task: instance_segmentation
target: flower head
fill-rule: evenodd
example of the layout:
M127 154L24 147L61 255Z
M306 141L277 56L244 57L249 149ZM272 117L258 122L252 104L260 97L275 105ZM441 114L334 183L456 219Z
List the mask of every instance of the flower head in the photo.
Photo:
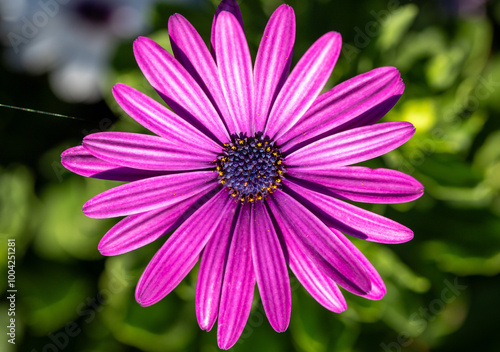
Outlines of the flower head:
M280 6L269 19L253 66L244 32L240 12L235 1L225 0L219 5L213 23L210 52L192 25L182 15L174 14L168 22L174 57L148 38L139 38L134 45L136 59L145 76L173 111L127 85L117 84L113 90L116 100L127 113L157 136L114 132L95 133L84 138L83 145L69 149L62 154L62 162L69 169L83 176L130 182L97 195L84 205L84 214L96 218L126 216L103 237L98 247L103 255L116 255L138 248L174 231L148 265L137 284L136 299L143 306L154 304L171 292L201 258L196 290L196 310L201 329L210 330L218 319L218 345L226 350L238 340L249 315L256 283L269 322L276 331L285 331L290 320L291 300L288 266L311 295L327 309L340 313L347 307L338 286L368 299L380 299L385 293L385 285L376 270L344 234L382 243L400 243L412 239L412 230L389 219L362 209L344 201L380 203L408 202L421 196L424 188L418 181L398 171L349 166L381 155L405 143L414 134L414 127L408 122L375 123L396 103L404 89L398 70L390 67L379 68L353 78L320 95L335 65L341 46L340 34L329 32L314 43L289 74L295 31L294 10L287 5Z

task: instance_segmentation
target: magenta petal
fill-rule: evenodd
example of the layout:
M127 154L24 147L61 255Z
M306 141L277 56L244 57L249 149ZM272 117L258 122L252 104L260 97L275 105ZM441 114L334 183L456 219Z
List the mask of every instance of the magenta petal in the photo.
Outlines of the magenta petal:
M324 221L327 226L335 228L346 234L370 241L385 243L401 243L409 241L413 238L413 232L408 228L394 221L377 214L355 206L327 195L305 188L287 180L283 183L293 192L289 194L313 211ZM285 192L289 193L288 188Z
M223 119L230 133L235 133L236 130L230 114L228 108L219 77L219 71L213 58L203 40L193 26L182 15L176 14L170 17L168 25L171 45L176 59L181 63L197 82L214 105Z
M146 245L161 237L167 233L176 229L182 221L186 219L188 215L186 211L195 204L201 206L206 199L202 193L164 208L157 209L142 213L129 216L119 222L108 231L101 240L98 248L102 255L110 256L117 255L131 251Z
M269 20L261 40L255 63L255 68L254 72L255 76L255 119L256 131L263 131L265 126L268 115L271 108L288 75L291 63L294 43L295 39L295 17L293 9L284 3L275 11Z
M386 293L386 288L384 283L382 279L377 271L364 255L359 251L356 246L349 241L343 234L338 231L331 229L332 231L338 238L361 263L368 274L371 282L371 289L368 293L359 295L372 300L378 300L382 298Z
M189 219L185 221L165 243L152 259L144 271L136 287L136 300L142 306L149 306L159 301L174 289L193 267L198 260L200 253L208 241L217 229L222 219L221 213L230 217L235 211L237 203L230 199L227 192L224 188L215 196L194 213Z
M120 132L101 132L88 135L83 140L83 145L90 153L99 158L114 164L137 169L169 171L177 171L196 170L209 168L213 168L217 157L216 153L207 151L200 148L191 148L182 145L182 143L177 144L172 140L154 136L141 134Z
M282 332L286 330L289 324L291 309L291 292L287 266L281 245L267 210L263 202L256 202L252 208L251 217L251 237L252 255L256 279L263 306L269 321L274 330L278 332Z
M404 85L397 69L393 67L381 67L357 76L337 85L329 91L319 96L303 117L298 121L296 125L282 136L277 142L282 145L281 150L285 152L309 143L309 141L354 128L375 123L391 109L404 91Z
M402 145L412 137L415 131L414 127L411 123L405 122L387 122L374 125L356 128L327 137L312 143L286 156L286 164L293 168L327 169L349 165L371 159L384 154Z
M289 265L294 274L299 281L315 300L326 308L334 312L339 313L346 310L347 306L346 301L336 283L322 271L315 264L304 252L299 244L295 242L293 236L287 237L287 246L289 257Z
M316 41L309 49L299 61L292 71L278 95L268 118L265 130L265 134L276 140L287 131L300 119L313 103L325 85L334 67L340 53L341 45L341 35L335 32L329 32Z
M82 176L108 180L121 181L133 181L166 174L166 172L145 170L129 168L125 167L105 161L94 156L82 146L77 146L65 150L61 155L61 164L67 169L77 174Z
M212 171L199 171L195 172L184 173L153 177L124 184L106 191L90 199L83 207L83 212L88 216L94 218L109 218L140 213L172 205L188 198L202 192L207 192L213 189L217 186L216 180L217 174Z
M118 84L113 87L113 93L115 98L118 103L129 115L146 128L158 135L166 139L170 144L185 148L189 147L212 152L217 153L221 152L221 147L215 142L183 119L156 101L133 88L122 84Z
M229 251L223 282L219 312L217 338L220 349L228 349L234 345L242 333L251 310L254 292L255 282L255 275L252 261L250 225L250 209L251 205L247 203L241 206L241 208L232 239Z
M281 191L277 191L272 197L268 197L268 203L282 231L288 248L288 238L292 237L292 242L300 245L303 251L318 267L321 270L341 286L353 293L360 295L369 292L371 288L371 284L367 274L360 262L338 238L311 212L293 198Z
M139 37L134 43L134 51L137 62L145 76L151 84L158 92L174 112L185 119L206 134L214 138L220 142L224 143L229 141L229 136L221 118L210 101L201 88L194 79L179 62L172 57L172 55L152 40L144 37Z
M230 242L231 228L235 216L228 216L224 214L222 221L212 237L208 242L203 252L198 275L196 289L196 311L197 319L201 329L210 331L214 324L218 314L222 285L224 274L227 250Z
M316 190L320 192L326 189L330 195L354 201L372 203L387 203L385 204L408 202L416 199L422 196L424 189L423 185L412 177L401 172L388 169L372 169L365 167L354 167L341 167L328 170L300 168L290 168L288 172L287 176L292 177L294 182L298 179L306 181L303 185Z
M248 46L243 30L234 15L228 12L221 12L218 17L215 33L215 37L217 52L217 64L219 68L220 81L228 104L230 114L237 133L244 132L251 136L255 131L253 118L254 104L254 89L252 63Z
M238 4L236 0L222 0L219 4L216 10L213 21L212 25L211 38L211 43L214 56L216 53L215 46L216 48L216 29L218 21L219 15L223 12L228 12L234 15L243 31L243 21L240 9Z

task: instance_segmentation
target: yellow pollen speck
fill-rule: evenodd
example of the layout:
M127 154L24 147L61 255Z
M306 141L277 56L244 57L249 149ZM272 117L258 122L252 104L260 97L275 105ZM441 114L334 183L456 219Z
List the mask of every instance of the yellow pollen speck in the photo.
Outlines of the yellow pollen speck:
M244 184L245 188L246 187L248 183L246 181Z
M260 143L259 141L257 144L258 147L261 147L262 145L261 141Z
M227 181L223 179L219 182L222 184L223 184Z
M262 199L262 195L258 195L258 199L261 200Z
M236 197L237 195L238 194L234 193L233 192L232 197Z
M273 152L273 156L277 156L277 152Z
M276 180L277 183L280 183L281 181L280 177L279 179L278 177Z
M239 142L240 145L243 145L244 143L243 139L242 141L241 139Z
M269 147L267 147L266 152L270 152L271 148Z
M277 162L278 165L281 165L282 163L281 159L280 161L279 159Z
M219 171L219 175L222 176L224 175L224 172L223 171Z

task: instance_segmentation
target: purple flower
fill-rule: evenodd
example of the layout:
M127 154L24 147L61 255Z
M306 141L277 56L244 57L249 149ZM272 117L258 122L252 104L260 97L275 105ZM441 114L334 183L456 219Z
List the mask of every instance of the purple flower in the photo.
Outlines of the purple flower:
M218 344L223 349L229 349L239 338L251 310L255 282L271 326L278 332L286 330L290 320L291 296L287 265L310 294L327 309L338 313L346 309L346 302L337 285L355 294L371 299L380 299L387 291L377 271L343 233L374 242L399 243L411 240L412 230L391 220L345 202L396 203L411 201L423 195L423 186L413 178L398 171L349 166L381 155L398 147L412 137L415 128L408 122L390 122L375 124L397 101L404 89L399 72L393 67L379 68L353 78L320 95L342 49L339 33L329 32L314 43L289 74L295 34L294 10L288 5L279 6L268 22L253 66L243 29L240 11L235 1L225 0L219 5L213 23L210 52L192 25L182 15L174 14L168 22L174 57L150 39L140 37L134 44L136 59L145 76L173 111L127 85L117 84L113 90L116 100L127 113L158 136L113 132L95 133L84 138L83 145L66 150L62 155L62 162L66 168L83 176L129 182L91 198L83 207L85 215L95 218L127 216L105 234L98 247L103 255L115 255L131 251L174 231L146 268L137 286L135 299L145 307L158 302L176 287L201 257L196 293L196 310L200 328L209 331L218 318Z

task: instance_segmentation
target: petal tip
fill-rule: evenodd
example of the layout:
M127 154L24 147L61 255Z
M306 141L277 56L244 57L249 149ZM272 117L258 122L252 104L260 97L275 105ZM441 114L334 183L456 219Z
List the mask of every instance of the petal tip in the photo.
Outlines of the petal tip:
M365 298L371 300L381 300L385 295L387 291L386 288L385 284L381 281L379 282L373 282L372 286L372 290L363 296Z
M138 48L137 47L143 44L148 38L147 38L143 36L140 36L136 38L133 43L133 48L134 50Z
M147 307L157 302L153 301L150 298L149 300L144 297L144 293L141 288L141 290L139 290L141 287L140 281L136 289L135 298L138 304L142 307Z
M395 89L395 94L403 95L405 89L405 85L403 80L400 76L398 83L396 91Z
M147 50L147 47L153 46L158 44L148 37L140 36L134 40L133 45L133 49L134 53L136 56L142 54L144 50Z
M211 331L212 328L214 324L214 322L211 322L206 319L205 319L198 317L198 323L201 330L203 330L207 332Z
M138 36L134 41L134 43L138 43L146 41L150 41L152 40L147 37L143 36Z
M200 305L197 299L196 306L196 315L197 319L200 329L209 332L213 328L215 321L217 317L217 314L211 314L206 310L204 310L202 305Z
M73 148L69 148L63 151L60 156L61 158L62 159L67 157L68 155L69 154L75 150L73 149L77 147L71 147Z
M91 208L91 206L88 202L83 205L82 210L85 216L86 215L88 217L93 217L91 216L92 212L89 208Z
M94 146L94 142L101 142L105 140L107 136L111 136L115 134L114 132L97 132L86 135L82 140L82 145L87 151L89 146L90 147Z
M138 299L137 301L141 307L147 307L151 304L149 304Z
M115 97L116 97L117 94L121 93L122 90L128 88L128 86L122 83L116 83L112 88L112 92Z
M93 134L89 134L85 136L84 137L82 140L82 146L86 147L85 146L86 144L93 139L94 139L96 133L91 133Z
M219 20L230 21L236 21L236 23L240 23L237 20L237 19L233 12L225 10L224 10L220 12L218 19L219 22Z
M112 256L117 254L118 253L114 253L109 247L109 244L107 240L106 242L106 237L103 237L99 243L98 246L98 251L104 256Z
M413 231L408 228L405 228L405 229L401 231L400 236L393 238L393 240L392 241L388 241L387 243L394 244L398 244L405 243L410 241L414 238L414 234Z
M107 256L107 257L116 255L118 254L113 253L110 251L109 251L105 248L98 248L98 250L102 256Z
M218 336L218 344L219 348L223 350L227 350L234 346L234 344L237 342L230 339L224 339L224 340Z
M70 167L69 164L68 157L63 154L61 154L61 163L63 167L71 171L69 167Z
M285 332L287 329L289 324L289 320L285 322L280 322L280 324L276 325L272 325L272 327L276 332L281 333Z
M178 24L182 21L185 20L184 16L178 13L175 13L169 17L168 22L168 30L169 34L173 34L170 32L175 31L175 27L174 26Z
M384 289L371 297L372 300L381 300L386 294L386 290L384 286Z
M337 313L341 313L347 310L347 304L345 300L345 298L343 301L339 301L324 303L320 303L321 305L332 312Z
M95 208L93 203L92 200L89 200L83 205L82 210L85 216L96 219L106 218L106 216L95 211Z
M405 85L400 72L396 67L390 66L384 66L374 70L377 70L382 74L386 76L391 76L392 78L391 83L393 79L395 82L392 84L393 88L393 94L398 95L402 95L404 91L405 87Z
M293 6L292 8L291 6L287 4L283 4L279 6L275 11L275 12L280 11L284 11L282 12L286 11L294 14Z
M339 44L343 43L342 42L342 36L339 32L333 31L329 31L331 32L328 32L324 35L325 39L331 41L335 43L339 41L341 42Z

